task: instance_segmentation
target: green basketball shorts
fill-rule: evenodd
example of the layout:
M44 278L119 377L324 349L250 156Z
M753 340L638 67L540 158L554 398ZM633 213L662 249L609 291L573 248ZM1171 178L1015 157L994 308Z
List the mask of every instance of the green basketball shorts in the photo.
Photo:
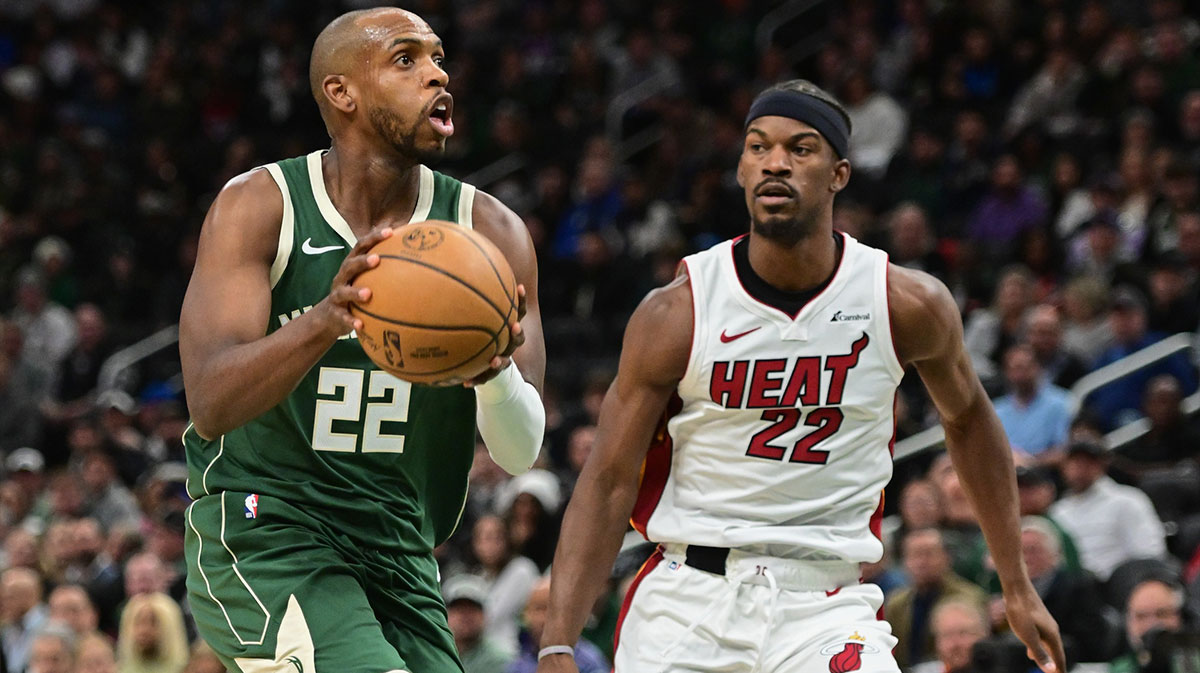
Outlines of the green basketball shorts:
M278 498L244 493L222 492L197 499L188 509L186 526L187 586L190 604L200 636L209 643L229 670L244 673L462 673L462 666L456 653L439 590L436 561L430 556L389 557L375 550L356 547L351 537Z

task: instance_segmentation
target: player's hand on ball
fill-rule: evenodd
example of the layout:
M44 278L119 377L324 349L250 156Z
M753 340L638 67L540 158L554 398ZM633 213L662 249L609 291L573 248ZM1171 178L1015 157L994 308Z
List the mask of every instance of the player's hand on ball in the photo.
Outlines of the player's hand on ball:
M526 292L523 284L517 284L518 312L517 319L509 324L510 336L508 346L504 351L492 359L488 369L473 379L463 382L464 387L472 387L487 382L496 376L511 363L511 356L516 350L525 341L525 337L520 322L525 315L527 309Z
M1007 619L1012 631L1027 647L1027 656L1037 664L1044 673L1066 673L1063 645L1058 626L1033 588L1026 589L1004 597Z
M332 282L329 295L317 305L311 313L316 313L320 319L324 320L330 332L336 338L362 327L361 320L354 318L348 310L349 303L366 304L370 299L371 291L367 288L355 288L350 285L354 278L365 271L379 265L379 256L375 254L368 255L367 252L379 242L392 235L392 228L384 227L373 231L358 241L344 260Z

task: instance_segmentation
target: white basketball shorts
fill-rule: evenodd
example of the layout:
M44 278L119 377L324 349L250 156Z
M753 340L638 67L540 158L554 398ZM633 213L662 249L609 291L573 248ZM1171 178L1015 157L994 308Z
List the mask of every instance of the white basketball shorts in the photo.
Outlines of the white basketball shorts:
M627 594L618 626L614 673L867 673L900 673L891 651L897 642L888 623L880 618L883 594L874 584L860 584L858 565L844 562L802 561L748 555L732 549L725 561L725 575L694 568L686 564L686 546L667 545L660 548L643 567Z

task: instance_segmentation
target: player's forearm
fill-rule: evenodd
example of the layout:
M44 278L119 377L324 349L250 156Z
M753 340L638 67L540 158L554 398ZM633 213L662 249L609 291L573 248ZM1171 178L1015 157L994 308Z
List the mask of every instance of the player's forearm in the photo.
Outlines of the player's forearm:
M553 645L574 645L578 640L596 599L608 580L613 563L620 549L621 543L636 496L636 484L625 484L603 475L593 478L585 468L566 511L552 567L551 600L541 647Z
M215 438L254 419L284 400L335 341L336 337L320 321L305 314L272 333L254 341L229 347L210 354L190 367L185 365L184 372L189 411L194 428L202 437ZM181 352L188 351L185 343L181 343ZM194 358L185 357L185 362Z
M508 473L515 475L527 472L536 460L543 441L546 417L542 400L534 386L521 377L521 373L515 361L495 378L477 387L477 423L480 434L493 460Z
M981 391L974 403L956 419L945 422L946 443L963 487L971 502L995 564L999 578L1006 592L1030 583L1021 553L1019 523L1020 516L1013 460L1007 439L988 399Z

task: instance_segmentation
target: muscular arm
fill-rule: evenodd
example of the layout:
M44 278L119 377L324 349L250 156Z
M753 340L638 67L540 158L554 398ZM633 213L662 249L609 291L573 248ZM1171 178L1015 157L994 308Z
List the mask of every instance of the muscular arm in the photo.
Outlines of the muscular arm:
M970 361L963 343L963 330L957 307L945 286L926 274L892 266L889 271L889 301L894 339L901 362L914 365L939 412L946 434L946 446L978 519L1001 580L1014 631L1026 644L1044 670L1051 660L1063 671L1064 661L1057 629L1031 585L1021 552L1018 499L1011 450L1002 427ZM1021 622L1023 617L1033 617L1028 625Z
M532 241L523 221L510 209L494 197L483 192L477 192L473 208L473 218L475 229L489 239L503 252L513 271L518 284L524 286L526 311L519 324L525 340L512 356L524 378L540 392L543 385L546 363L546 355L538 297L538 269Z
M272 334L266 335L271 303L269 273L276 251L283 210L281 193L266 170L256 170L231 180L218 195L205 220L200 237L197 260L182 307L179 346L188 406L195 429L202 437L215 438L255 418L283 400L340 335L354 328L348 313L331 305L331 300L347 302L353 291L348 285ZM367 267L366 258L359 255L342 266L362 270ZM373 244L379 234L372 234L361 242Z
M537 294L537 267L531 239L523 222L509 209L490 195L478 191L473 207L473 220L478 231L496 244L510 264L522 295L518 321L510 326L512 339L508 351L493 360L492 368L474 381L477 395L477 421L480 433L494 461L510 474L526 472L536 460L544 437L545 411L540 395L546 360ZM516 367L509 367L506 361L510 354Z
M685 370L690 350L692 318L690 289L684 276L647 296L630 319L625 335L618 373L603 402L593 449L584 467L565 514L562 530L554 559L550 605L541 646L576 644L595 599L608 577L636 498L643 459L669 400Z

